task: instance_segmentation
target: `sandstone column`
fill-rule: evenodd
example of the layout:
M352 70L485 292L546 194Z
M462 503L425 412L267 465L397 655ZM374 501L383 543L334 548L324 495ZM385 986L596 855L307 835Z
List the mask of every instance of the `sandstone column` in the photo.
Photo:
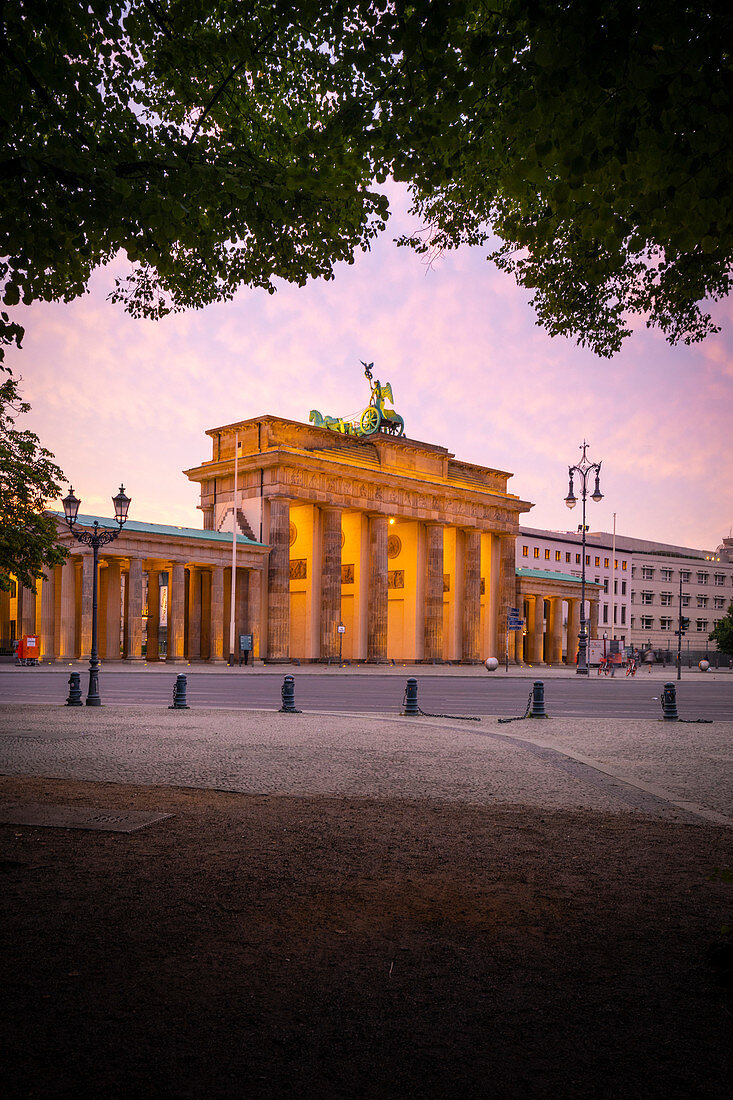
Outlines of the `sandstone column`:
M595 599L590 600L590 620L588 637L588 641L598 637L599 603L597 596Z
M509 608L517 606L517 598L515 548L515 536L502 536L500 540L500 581L498 609L498 630L497 634L499 651L506 652L507 627Z
M17 588L17 634L19 639L26 635L36 635L36 603L37 597L35 589L23 587L18 581Z
M74 560L70 555L63 565L56 567L56 617L57 627L56 632L55 655L58 660L70 661L74 659L76 650L75 627L75 605L76 569Z
M290 610L290 564L289 541L290 505L288 499L272 498L270 502L270 531L269 536L270 552L268 570L269 574L268 595L268 636L267 659L271 661L287 661L289 656Z
M379 514L369 516L369 567L367 661L381 664L387 660L388 560L387 555L388 516Z
M534 614L534 629L532 641L532 657L533 663L540 664L544 663L544 599L542 595L535 595L534 600L535 609Z
M426 524L425 614L424 663L434 663L442 660L443 650L443 526L436 524Z
M566 662L569 666L574 666L576 662L576 656L578 651L580 622L580 600L576 598L568 601L567 655Z
M93 585L93 556L91 552L82 554L81 559L82 572L81 579L81 616L80 647L79 660L89 660L91 653L92 619Z
M11 632L10 629L10 592L0 588L0 641L5 645L9 645Z
M173 562L169 569L167 647L167 663L180 664L185 663L184 648L185 606L185 568L183 563Z
M212 571L211 580L210 642L210 655L209 660L214 664L224 664L224 566L215 566ZM235 647L238 642L235 635Z
M125 656L127 660L137 661L142 660L142 560L138 558L130 558L127 580L127 589L126 606L127 616L126 649Z
M189 662L201 660L201 642L202 608L201 596L202 592L202 570L192 564L189 568L188 611L188 647L186 656Z
M159 661L160 598L160 571L152 568L148 573L148 596L147 605L148 611L146 625L146 659L148 663Z
M555 596L550 598L550 614L548 636L548 663L553 665L562 663L562 610L563 602L562 597Z
M121 563L119 558L108 560L107 567L106 598L107 602L105 619L106 625L106 636L105 655L107 660L120 660L121 604Z
M55 588L56 570L52 568L47 568L47 578L41 581L41 623L39 643L39 659L53 660L55 653Z
M321 594L320 639L320 658L337 658L339 649L339 637L337 629L341 618L341 508L322 508L322 571Z
M480 531L470 530L465 533L464 568L465 572L462 629L462 663L475 663L480 660Z
M250 657L251 662L262 656L262 620L261 622L263 573L258 570L249 570L247 613L247 632L252 634L252 651Z
M248 612L250 588L250 577L254 576L258 580L258 575L252 575L248 569L238 568L236 582L234 658L237 662L240 656L239 647L239 633L253 633L248 626ZM225 607L225 641L229 636L229 625L230 607L227 603ZM224 653L229 653L226 644Z

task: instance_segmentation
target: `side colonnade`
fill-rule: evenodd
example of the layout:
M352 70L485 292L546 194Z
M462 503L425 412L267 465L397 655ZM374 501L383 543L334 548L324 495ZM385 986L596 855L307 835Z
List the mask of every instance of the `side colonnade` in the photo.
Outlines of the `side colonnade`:
M538 665L576 665L581 616L580 579L570 575L518 568L517 573L518 598L525 623L517 655L525 664ZM599 601L598 593L600 586L586 580L586 628L589 638L597 637Z
M98 587L98 644L100 659L107 661L167 661L175 665L200 660L223 664L228 657L232 574L232 535L147 524L130 519L114 544L115 553L100 553ZM47 663L88 659L91 650L93 565L92 550L80 551L59 517L59 542L71 551L64 564L47 571L46 578L38 582L35 590L18 588L15 635L36 634L39 639L39 658ZM260 653L262 576L266 575L268 549L238 534L235 623L235 634L251 634L254 654ZM78 525L88 526L98 517L79 516ZM98 518L101 526L112 526L112 519ZM1 622L0 635L9 635L8 625Z

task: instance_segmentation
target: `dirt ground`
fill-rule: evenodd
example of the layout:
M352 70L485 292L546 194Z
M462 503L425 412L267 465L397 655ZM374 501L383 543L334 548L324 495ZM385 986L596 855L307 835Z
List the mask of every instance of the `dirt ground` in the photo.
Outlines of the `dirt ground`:
M733 924L733 886L710 877L715 869L733 866L731 829L661 822L641 815L535 811L518 805L499 809L449 803L248 796L222 792L0 777L2 800L169 812L175 816L131 834L0 825L3 1032L0 1076L3 1098L92 1096L105 1098L453 1097L726 1097L730 1096L733 998L720 950L721 926Z

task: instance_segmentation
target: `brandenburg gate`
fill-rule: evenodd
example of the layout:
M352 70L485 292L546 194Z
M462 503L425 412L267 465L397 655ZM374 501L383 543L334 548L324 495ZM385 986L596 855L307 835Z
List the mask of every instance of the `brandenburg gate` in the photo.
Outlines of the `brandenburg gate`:
M405 438L402 419L384 403L392 399L391 386L373 383L369 364L366 372L372 386L372 400L356 422L311 412L309 425L267 414L209 430L212 457L184 473L199 486L204 530L232 531L233 508L241 535L270 548L268 568L252 575L251 583L260 582L260 653L268 661L337 659L341 650L344 659L373 662L477 662L505 650L507 610L516 603L515 545L519 516L532 506L507 490L510 473L459 461L446 448ZM514 657L512 633L509 657Z

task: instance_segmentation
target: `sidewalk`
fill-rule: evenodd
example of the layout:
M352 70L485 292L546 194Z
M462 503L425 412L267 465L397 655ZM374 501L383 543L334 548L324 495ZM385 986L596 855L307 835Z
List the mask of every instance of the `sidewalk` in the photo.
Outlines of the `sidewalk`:
M730 998L717 954L721 926L731 923L731 887L714 873L733 864L733 722L700 726L629 720L455 721L353 715L291 714L154 707L90 708L0 705L0 872L0 918L5 929L0 1064L4 1100L88 1095L116 1100L293 1100L473 1099L490 1093L497 1100L727 1098L730 1084ZM117 826L143 814L152 822L132 833Z
M123 672L171 675L189 670L207 674L247 675L349 675L368 676L376 674L413 677L441 676L461 678L476 677L534 679L575 678L577 674L574 667L538 665L517 665L510 663L507 671L503 664L490 674L483 665L413 664L396 663L376 664L267 663L259 660L253 665L230 667L226 664L212 664L206 661L181 664L169 664L165 662L131 662L121 661L100 661L105 674ZM0 662L0 675L13 671L32 673L35 667L67 674L69 669L80 671L89 669L89 662L76 660L67 662L42 662L37 666L23 668L12 662ZM665 682L676 679L676 666L655 664L650 671L643 665L637 670L636 679L646 678ZM733 680L733 669L723 667L716 671L712 666L705 674L695 665L688 667L683 663L682 677ZM609 679L624 679L626 669L622 667ZM597 670L593 668L589 671L589 679L598 678Z

